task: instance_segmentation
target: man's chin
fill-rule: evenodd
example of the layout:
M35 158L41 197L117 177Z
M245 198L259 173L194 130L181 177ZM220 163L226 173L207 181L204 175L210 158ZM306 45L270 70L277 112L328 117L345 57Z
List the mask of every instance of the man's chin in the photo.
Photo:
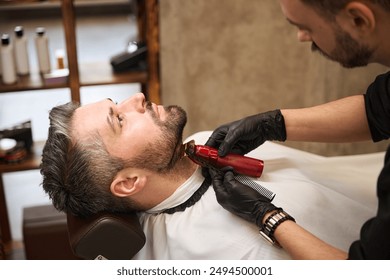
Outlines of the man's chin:
M350 69L355 68L368 66L367 65L370 63L366 62L355 63L345 62L340 62L340 65L345 68Z
M351 61L345 61L341 59L332 57L333 56L328 55L320 50L318 49L312 51L318 53L322 56L329 60L337 63L344 68L350 69L360 67L364 67L368 65L368 62L366 61L359 61L355 60Z

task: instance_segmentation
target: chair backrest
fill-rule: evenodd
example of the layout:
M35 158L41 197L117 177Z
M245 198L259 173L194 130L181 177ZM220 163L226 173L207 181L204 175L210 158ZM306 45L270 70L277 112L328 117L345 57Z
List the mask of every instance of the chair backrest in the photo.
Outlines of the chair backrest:
M138 219L136 213L124 214L116 214L105 212L86 218L82 218L67 214L67 219L69 239L72 250L77 256L83 259L109 259L113 260L132 259L134 255L140 251L145 244L146 238Z

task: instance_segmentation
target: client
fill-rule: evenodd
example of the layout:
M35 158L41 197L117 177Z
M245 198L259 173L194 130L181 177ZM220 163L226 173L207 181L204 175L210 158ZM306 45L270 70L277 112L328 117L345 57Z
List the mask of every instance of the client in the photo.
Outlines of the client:
M262 239L256 226L232 214L221 207L217 202L213 188L209 187L210 183L202 175L201 169L187 157L183 156L182 134L186 121L186 114L180 107L174 106L165 107L146 102L143 94L138 93L118 105L109 99L80 107L72 102L55 107L50 111L50 126L47 140L43 152L41 171L43 178L42 186L51 198L53 204L58 210L80 216L87 216L101 211L122 212L137 211L147 239L144 248L136 255L135 259L290 259L285 250L270 245ZM316 198L295 200L295 196L289 196L290 200L282 202L288 212L305 225L313 222L311 216L325 211L332 217L338 217L331 211L338 212L337 206L330 209L328 205L320 205L315 211ZM353 240L358 233L358 226L355 233L352 224L338 227L340 235ZM326 233L332 232L329 225L320 221L317 215L315 221L315 228ZM357 212L356 208L361 206L347 204L345 214L349 211ZM315 190L311 187L304 190L306 198ZM305 186L302 179L295 177L301 187ZM353 231L348 236L345 231ZM278 153L270 149L273 155ZM311 207L310 213L305 210ZM286 185L286 177L282 182ZM272 181L277 182L276 176Z

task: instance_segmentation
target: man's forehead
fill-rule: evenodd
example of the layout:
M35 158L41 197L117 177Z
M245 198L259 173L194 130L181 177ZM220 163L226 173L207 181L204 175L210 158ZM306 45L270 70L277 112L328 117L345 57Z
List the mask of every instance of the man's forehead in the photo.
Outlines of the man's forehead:
M76 109L72 121L72 127L73 135L75 139L82 138L89 136L92 131L96 131L100 127L100 123L103 118L108 113L110 101L106 100L101 101L84 105Z

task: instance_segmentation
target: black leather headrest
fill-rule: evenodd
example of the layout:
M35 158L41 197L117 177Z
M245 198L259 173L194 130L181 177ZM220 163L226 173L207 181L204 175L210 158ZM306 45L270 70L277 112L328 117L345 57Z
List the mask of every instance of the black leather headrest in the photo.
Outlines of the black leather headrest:
M91 217L86 218L82 218L67 214L68 232L71 247L75 255L84 259L94 259L100 256L110 260L132 259L135 254L139 252L144 245L146 240L137 216L135 213L127 214L117 214L103 212L105 213L99 213Z

